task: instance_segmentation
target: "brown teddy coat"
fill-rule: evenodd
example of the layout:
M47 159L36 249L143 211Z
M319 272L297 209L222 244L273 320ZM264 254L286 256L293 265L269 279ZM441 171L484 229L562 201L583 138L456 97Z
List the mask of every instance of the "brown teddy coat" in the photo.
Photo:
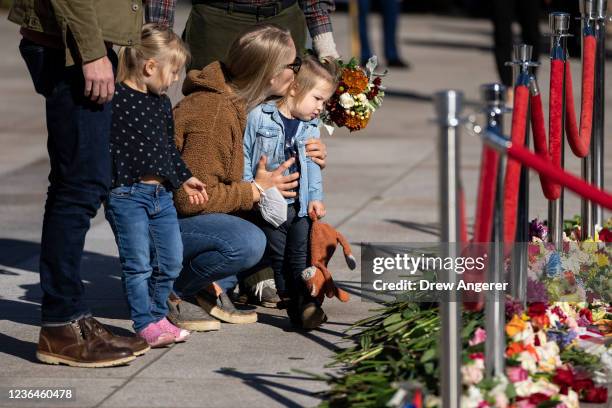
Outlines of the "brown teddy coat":
M175 142L182 158L194 176L206 184L206 190L210 200L203 205L190 204L187 195L182 188L175 192L175 204L179 214L189 216L212 212L227 213L253 209L253 195L250 183L242 181L244 164L243 147L243 136L246 124L246 110L244 104L232 98L220 62L214 62L200 70L190 71L183 85L183 93L187 96L174 108L175 130Z

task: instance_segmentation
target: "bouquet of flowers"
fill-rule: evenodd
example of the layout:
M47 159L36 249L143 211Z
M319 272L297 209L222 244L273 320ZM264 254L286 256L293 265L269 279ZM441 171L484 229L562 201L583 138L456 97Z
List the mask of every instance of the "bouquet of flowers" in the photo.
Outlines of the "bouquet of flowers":
M359 66L355 58L351 59L349 63L345 64L340 60L342 74L336 92L327 103L326 110L320 117L331 135L335 127L346 127L352 132L366 127L373 113L381 106L384 94L381 77L387 73L374 73L377 65L377 56L372 56L364 67Z

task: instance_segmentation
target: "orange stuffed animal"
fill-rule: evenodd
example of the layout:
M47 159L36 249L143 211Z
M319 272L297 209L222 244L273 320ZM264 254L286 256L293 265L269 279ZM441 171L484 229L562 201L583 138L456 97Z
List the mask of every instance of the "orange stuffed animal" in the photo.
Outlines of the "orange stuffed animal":
M356 261L352 253L350 245L344 236L327 223L320 222L314 214L311 214L312 224L310 235L311 265L302 272L302 278L306 285L312 296L317 298L321 304L326 296L330 298L336 296L341 302L347 302L350 297L347 292L337 287L334 282L330 272L327 268L328 263L333 255L338 244L342 245L345 258L347 264L352 271L356 266Z

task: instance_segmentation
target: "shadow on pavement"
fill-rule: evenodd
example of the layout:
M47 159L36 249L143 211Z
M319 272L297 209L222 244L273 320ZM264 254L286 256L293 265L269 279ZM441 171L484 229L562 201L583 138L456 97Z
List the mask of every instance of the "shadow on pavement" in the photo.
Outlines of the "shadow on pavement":
M333 352L337 351L340 347L334 343L317 336L316 332L321 332L334 335L339 337L343 337L343 333L339 332L335 332L329 329L315 329L311 331L307 331L302 329L294 328L287 317L283 316L279 316L261 313L258 313L258 322L264 324L270 325L281 329L284 331L299 334L308 339Z
M439 223L427 223L427 224L415 222L399 220L395 219L386 219L385 221L392 224L398 225L404 228L419 232L425 233L436 237L440 237L440 230Z
M280 394L275 389L301 395L310 396L316 399L317 392L307 391L297 387L272 381L268 378L291 379L302 381L321 381L317 379L304 376L286 375L279 375L259 373L244 373L232 368L221 368L215 372L228 376L240 379L245 384L257 391L274 400L286 407L301 407L302 405L296 403L289 398Z
M81 275L85 288L85 298L95 317L114 319L129 319L129 315L121 281L121 271L119 261L116 257L90 252L84 252L81 265ZM14 279L19 276L21 271L38 274L38 258L40 251L40 243L7 239L0 239L0 277ZM19 284L19 287L25 291L18 299L0 299L2 314L12 321L27 324L32 324L39 321L42 292L38 283ZM7 267L13 269L8 271Z

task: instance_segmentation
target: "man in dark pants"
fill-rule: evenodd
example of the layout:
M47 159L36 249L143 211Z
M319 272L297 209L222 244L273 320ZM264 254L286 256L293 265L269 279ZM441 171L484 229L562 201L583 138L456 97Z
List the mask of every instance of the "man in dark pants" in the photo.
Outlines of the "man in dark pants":
M94 318L83 300L84 285L79 274L85 237L94 216L108 192L111 174L109 147L111 116L110 101L114 93L114 71L116 56L111 46L136 44L140 39L143 15L141 0L55 0L49 1L15 0L9 15L10 20L20 25L23 38L19 47L33 81L36 91L45 98L48 139L47 145L51 167L41 240L40 273L42 292L42 322L36 358L45 363L87 367L103 367L124 364L150 349L145 341L137 337L116 336Z
M539 22L541 10L540 5L540 0L494 0L492 4L492 20L494 27L495 58L498 72L501 81L508 89L512 89L514 78L512 78L512 67L505 66L505 62L512 60L513 35L512 34L512 23L515 16L521 27L521 32L523 43L533 46L533 60L539 60L540 48L540 35Z
M239 33L248 27L260 23L271 23L287 29L291 32L298 54L302 53L306 46L306 29L307 27L313 40L314 51L320 57L339 58L333 36L330 14L335 8L334 0L235 0L231 1L211 0L192 0L192 8L183 35L184 39L190 48L192 58L187 70L200 69L214 61L224 59L230 46Z

